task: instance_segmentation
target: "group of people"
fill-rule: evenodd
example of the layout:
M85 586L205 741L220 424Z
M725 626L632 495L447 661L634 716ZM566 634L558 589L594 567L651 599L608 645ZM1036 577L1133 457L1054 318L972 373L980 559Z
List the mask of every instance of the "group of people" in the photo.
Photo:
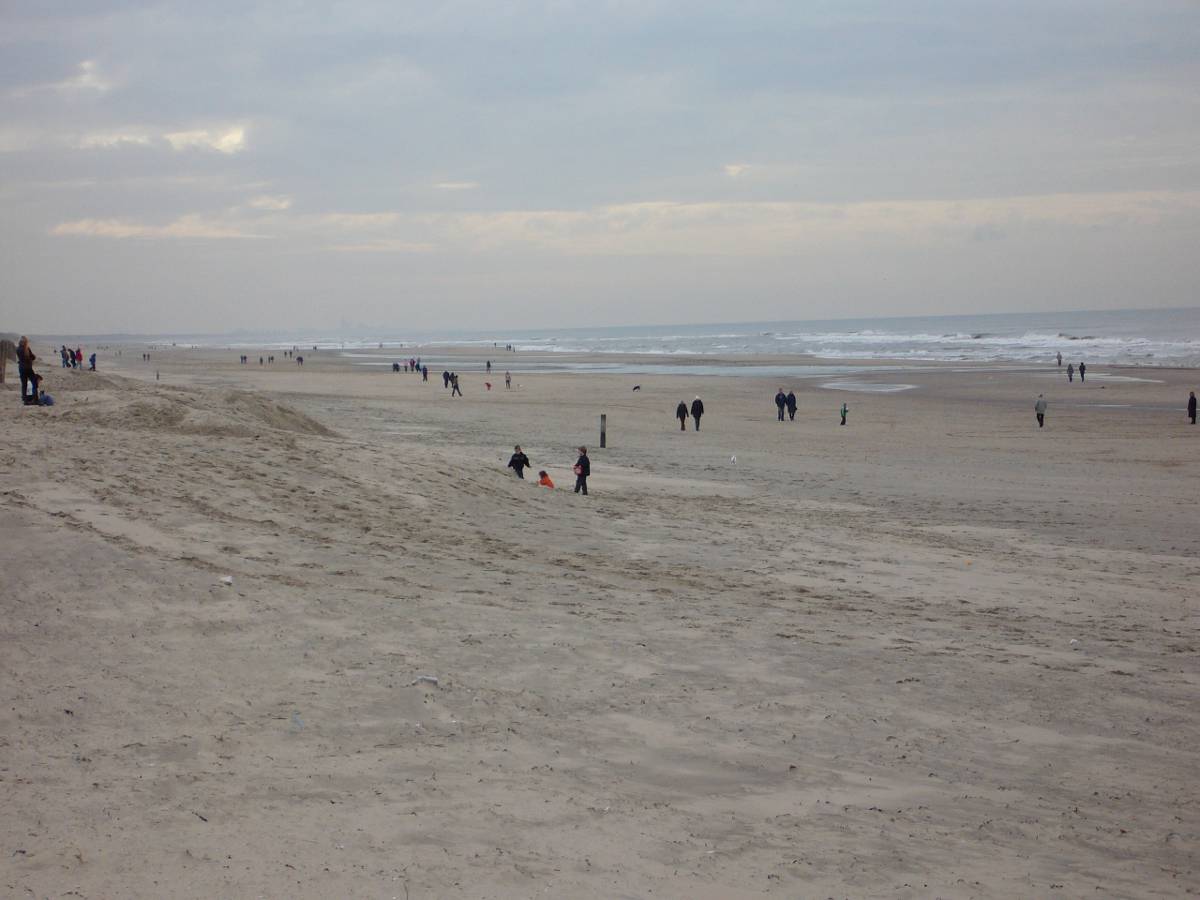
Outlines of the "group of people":
M451 397L456 396L463 397L460 385L458 374L444 369L442 373L444 388L451 388Z
M405 373L421 374L423 383L428 381L428 366L422 364L420 358L410 359L403 363L393 361L392 368L393 373L399 373L402 368Z
M76 369L77 370L82 368L84 364L84 357L81 348L72 349L63 344L60 349L61 364L62 368ZM93 352L88 359L90 366L90 371L95 371L96 367L96 354Z
M791 390L785 395L782 387L780 387L775 395L774 400L777 410L777 420L781 422L784 420L785 409L789 417L789 420L794 421L798 403L795 393Z
M1086 370L1086 364L1082 360L1078 366L1077 370L1080 377L1081 382L1085 382ZM1072 363L1068 363L1067 368L1067 373L1069 382L1073 382L1074 375L1076 371L1076 366ZM1061 352L1057 352L1056 357L1057 367L1062 368L1063 358Z
M585 445L578 448L579 455L573 467L573 471L576 477L574 493L588 494L587 479L590 475L590 461ZM531 467L531 463L527 455L520 445L516 445L507 467L513 469L517 478L524 480L524 470ZM538 486L554 488L554 483L546 470L539 470Z
M704 405L699 396L696 396L690 407L690 414L694 421L695 430L699 431L701 418L704 412ZM676 417L679 419L681 431L686 431L686 421L689 415L689 409L685 402L680 401L676 409Z

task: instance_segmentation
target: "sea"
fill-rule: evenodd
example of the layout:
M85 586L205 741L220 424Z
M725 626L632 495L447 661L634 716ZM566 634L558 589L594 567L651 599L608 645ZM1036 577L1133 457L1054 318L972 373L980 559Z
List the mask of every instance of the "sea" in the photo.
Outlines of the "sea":
M796 371L796 365L776 366L763 356L807 356L821 361L825 374L839 361L891 361L909 366L915 363L976 363L1047 364L1061 352L1064 362L1145 367L1200 367L1200 307L1163 309L1053 312L911 317L804 320L705 324L538 329L454 330L439 331L357 327L325 331L158 336L155 340L195 346L302 348L338 351L360 366L390 365L390 354L404 359L404 348L424 347L424 359L431 365L440 364L436 348L476 349L503 368L585 371L742 374ZM567 360L572 353L635 357L634 363ZM511 346L518 355L504 355L504 347ZM727 364L732 357L742 366Z

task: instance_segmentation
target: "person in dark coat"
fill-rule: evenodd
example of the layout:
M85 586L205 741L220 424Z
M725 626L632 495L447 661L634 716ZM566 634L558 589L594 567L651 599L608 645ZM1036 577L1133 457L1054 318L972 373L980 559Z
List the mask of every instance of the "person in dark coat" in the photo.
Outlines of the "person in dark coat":
M531 465L529 458L523 451L519 444L514 447L514 452L509 460L508 467L513 469L517 477L523 480L523 470Z
M778 419L780 422L784 421L784 414L786 403L786 397L781 388L780 388L775 396L774 400L777 407Z
M1197 420L1197 401L1194 391L1189 393L1189 397L1187 405L1187 414L1190 419L1191 424L1195 425Z
M691 413L693 418L695 431L699 430L700 419L704 413L704 405L700 398L696 396L691 406Z
M22 401L27 405L38 405L38 390L33 367L36 358L26 336L22 336L19 340L16 351L17 355L19 380L20 380ZM32 398L28 393L30 385L32 385Z
M790 421L794 421L794 417L797 410L797 399L794 391L790 390L785 399L786 406Z
M686 421L689 415L687 405L682 401L680 401L676 409L675 415L680 420L681 431L686 431Z
M1069 382L1073 382L1073 378L1075 370L1074 364L1069 362L1067 369L1068 378Z
M588 495L587 480L590 474L590 461L587 454L587 448L583 446L578 447L579 456L574 466L574 472L576 475L576 480L574 492Z
M1078 370L1081 382L1085 382L1086 365L1083 361L1079 365Z
M443 370L443 378L444 388L449 387L450 378L450 374L448 370Z

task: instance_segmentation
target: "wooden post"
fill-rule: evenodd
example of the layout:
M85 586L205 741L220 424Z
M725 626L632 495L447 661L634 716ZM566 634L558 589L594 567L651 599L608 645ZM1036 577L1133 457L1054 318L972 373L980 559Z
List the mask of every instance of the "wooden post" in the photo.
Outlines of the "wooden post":
M601 414L600 419L600 448L606 448L606 414Z

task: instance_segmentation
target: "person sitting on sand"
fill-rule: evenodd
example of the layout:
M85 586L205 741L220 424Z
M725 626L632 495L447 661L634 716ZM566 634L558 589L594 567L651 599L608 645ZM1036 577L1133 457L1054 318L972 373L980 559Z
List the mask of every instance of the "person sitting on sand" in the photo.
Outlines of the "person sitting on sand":
M545 470L540 470L538 474L539 476L538 485L553 489L555 486L553 481Z
M588 494L587 479L590 474L590 461L587 454L587 448L583 446L578 447L579 456L573 468L576 479L574 493L581 493L586 496Z
M508 468L512 468L518 478L523 480L523 469L531 466L529 458L523 451L520 445L516 445L508 464Z
M680 422L681 431L686 431L686 421L689 415L687 405L681 400L677 406L675 414Z

